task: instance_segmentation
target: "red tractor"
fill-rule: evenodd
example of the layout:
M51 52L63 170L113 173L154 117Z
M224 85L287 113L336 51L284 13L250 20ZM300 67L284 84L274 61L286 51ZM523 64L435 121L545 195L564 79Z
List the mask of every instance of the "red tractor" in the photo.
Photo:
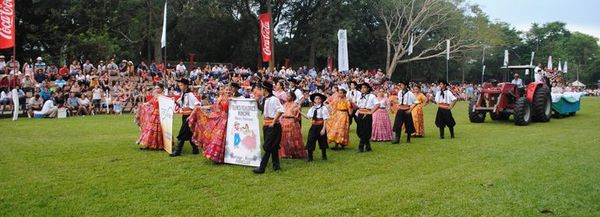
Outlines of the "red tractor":
M490 83L484 83L479 94L470 101L468 111L470 121L473 123L481 123L485 121L486 113L489 113L492 120L508 120L511 114L513 116L515 124L521 126L527 125L532 121L543 122L547 122L551 119L552 104L549 86L544 82L539 81L535 82L531 82L525 85L526 80L531 81L534 73L535 66L527 65L525 66L509 66L504 68L510 71L522 71L529 70L529 79L523 79L523 88L517 88L517 85L510 82L505 82L496 84Z

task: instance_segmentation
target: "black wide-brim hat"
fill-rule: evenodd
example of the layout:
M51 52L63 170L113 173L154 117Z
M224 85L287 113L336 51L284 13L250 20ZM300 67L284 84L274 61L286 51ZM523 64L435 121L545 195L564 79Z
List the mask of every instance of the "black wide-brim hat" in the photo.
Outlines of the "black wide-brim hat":
M314 98L318 96L322 99L322 102L326 101L327 97L326 96L322 94L317 92L318 93L314 93L310 95L310 101L313 102L314 102Z
M261 83L261 87L270 91L272 91L274 87L273 84L267 81L265 81Z
M408 87L409 85L409 83L405 81L400 81L396 84L400 85L398 84L403 84Z
M445 80L441 80L441 79L437 81L437 84L443 83L444 84L447 86L450 86L448 82Z
M233 88L240 89L241 87L239 83L235 82L231 83L231 85Z
M183 78L181 79L176 82L181 83L182 83L186 85L189 85L190 83L188 79Z
M368 92L372 92L373 89L372 88L368 83L362 83L358 85L358 89L361 90L365 85L368 89Z

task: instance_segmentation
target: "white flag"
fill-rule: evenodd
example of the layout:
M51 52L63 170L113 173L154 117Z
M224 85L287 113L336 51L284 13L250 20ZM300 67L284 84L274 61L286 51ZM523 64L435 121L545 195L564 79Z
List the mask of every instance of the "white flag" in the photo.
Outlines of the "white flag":
M559 59L558 70L560 73L562 70L562 64L560 60Z
M509 51L507 50L505 50L504 55L504 60L503 64L506 68L508 66L509 62Z
M448 61L450 58L450 40L445 41L447 42L446 45L447 43L446 56L448 57L446 57Z
M165 48L166 46L167 41L166 37L167 31L167 1L165 1L164 9L162 33L161 40L161 48Z
M411 34L409 45L408 49L408 53L409 57L413 52L414 46L414 34Z
M535 52L532 52L531 57L530 65L533 65L534 58L535 56Z
M549 56L547 66L547 70L551 70L553 69L552 56Z
M563 68L563 73L568 73L568 63L566 60Z

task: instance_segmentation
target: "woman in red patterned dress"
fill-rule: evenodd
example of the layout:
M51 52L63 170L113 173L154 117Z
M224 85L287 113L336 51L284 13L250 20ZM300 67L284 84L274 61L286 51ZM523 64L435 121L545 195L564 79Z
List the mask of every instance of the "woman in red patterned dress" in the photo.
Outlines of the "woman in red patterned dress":
M229 99L232 93L230 87L226 85L222 90L219 97L212 106L200 107L203 109L210 109L210 111L205 113L206 115L206 124L203 131L198 131L194 130L194 134L199 133L203 134L199 144L202 144L204 156L215 163L220 164L224 163L225 147L226 143L225 143L229 103ZM190 123L189 118L187 123Z
M159 109L158 100L158 96L160 96L163 91L163 87L160 85L153 90L153 99L150 101L145 103L140 106L139 115L136 115L136 118L140 125L140 128L142 132L138 140L141 149L161 150L164 148L162 130L160 123Z
M300 106L295 103L296 98L295 94L288 92L287 95L287 103L284 104L285 111L282 115L280 119L280 123L282 128L282 135L280 144L279 155L282 158L306 158L306 152L304 147L304 143L299 122L300 116Z

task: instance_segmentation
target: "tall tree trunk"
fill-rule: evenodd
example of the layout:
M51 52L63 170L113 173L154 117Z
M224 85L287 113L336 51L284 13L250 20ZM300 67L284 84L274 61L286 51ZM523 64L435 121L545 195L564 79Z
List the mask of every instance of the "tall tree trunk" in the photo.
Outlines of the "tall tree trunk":
M309 55L309 65L311 68L315 67L316 49L316 42L315 40L311 40L310 44Z

